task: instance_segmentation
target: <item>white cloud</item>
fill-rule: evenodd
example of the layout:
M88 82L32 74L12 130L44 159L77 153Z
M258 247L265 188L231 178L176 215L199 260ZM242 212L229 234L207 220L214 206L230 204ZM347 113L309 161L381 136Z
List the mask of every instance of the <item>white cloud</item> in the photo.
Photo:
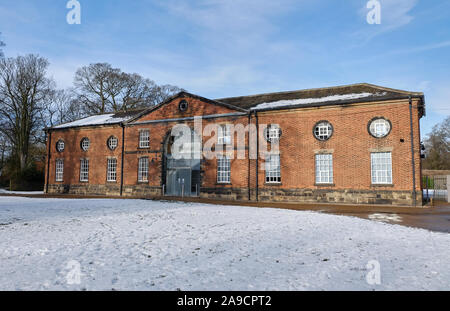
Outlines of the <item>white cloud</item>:
M381 24L377 25L368 25L354 34L358 37L365 38L365 42L369 41L373 38L384 33L389 32L411 23L415 19L411 12L418 3L419 0L379 0L381 5ZM363 7L358 11L365 22L367 14L369 11L366 7L367 0L365 1Z

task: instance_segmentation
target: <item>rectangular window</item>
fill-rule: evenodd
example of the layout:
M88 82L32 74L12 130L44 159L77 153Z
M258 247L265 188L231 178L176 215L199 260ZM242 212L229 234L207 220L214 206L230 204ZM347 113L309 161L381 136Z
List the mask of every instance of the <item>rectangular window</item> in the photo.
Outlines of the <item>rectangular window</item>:
M371 172L372 184L392 184L392 161L391 152L379 152L377 153L371 153Z
M55 176L56 182L62 182L63 180L64 163L63 159L56 159L56 169Z
M139 158L138 173L138 181L141 182L147 182L148 180L148 158L146 157L141 157L143 158Z
M231 167L230 162L230 158L226 156L222 155L218 155L217 166L217 182L220 183L230 183Z
M108 158L107 163L107 181L110 182L115 182L117 177L117 159L113 158Z
M81 159L80 170L80 181L85 182L87 182L89 179L89 160L87 159Z
M333 161L332 154L316 154L315 158L316 174L316 183L319 184L332 184L333 182Z
M139 148L149 148L150 144L150 135L149 130L140 130L139 135Z
M265 165L266 183L279 183L281 182L280 161L280 155L276 154L278 155L269 155L266 159Z
M218 144L226 145L227 144L231 144L231 135L230 126L228 125L219 125L218 128Z

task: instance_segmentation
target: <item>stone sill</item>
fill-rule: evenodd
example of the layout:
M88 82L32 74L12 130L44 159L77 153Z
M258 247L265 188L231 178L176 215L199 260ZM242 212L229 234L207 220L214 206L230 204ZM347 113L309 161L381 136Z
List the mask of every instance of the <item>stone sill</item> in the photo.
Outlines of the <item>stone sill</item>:
M371 184L371 187L394 187L394 184Z
M319 187L335 187L335 184L333 183L315 183L314 186Z

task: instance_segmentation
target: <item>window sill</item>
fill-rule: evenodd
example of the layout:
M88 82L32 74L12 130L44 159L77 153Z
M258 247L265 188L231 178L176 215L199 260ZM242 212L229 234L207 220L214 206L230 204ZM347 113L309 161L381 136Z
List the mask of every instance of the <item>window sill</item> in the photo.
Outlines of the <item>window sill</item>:
M314 185L318 187L333 187L336 185L333 183L315 183Z
M138 184L147 184L150 182L148 181L138 181Z
M216 182L216 185L230 185L233 183L229 182Z
M371 184L371 187L394 187L394 184Z
M283 184L280 182L265 182L264 184L268 186L280 186Z
M114 184L112 183L117 183L117 181L107 181L107 183Z

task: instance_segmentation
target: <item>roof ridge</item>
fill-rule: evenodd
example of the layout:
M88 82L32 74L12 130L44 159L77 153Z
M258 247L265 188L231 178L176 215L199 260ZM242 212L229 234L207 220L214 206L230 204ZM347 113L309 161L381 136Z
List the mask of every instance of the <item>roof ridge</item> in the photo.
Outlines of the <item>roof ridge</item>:
M369 83L364 82L362 83L358 83L343 85L326 87L316 88L301 89L297 90L288 91L272 92L238 96L226 97L215 99L217 101L233 99L242 98L244 97L247 98L257 97L269 95L286 95L299 92L304 92L317 91L346 88L360 86L367 86L375 88L382 90L400 93L404 94L419 95L423 95L423 92L414 92L396 89L381 86Z

